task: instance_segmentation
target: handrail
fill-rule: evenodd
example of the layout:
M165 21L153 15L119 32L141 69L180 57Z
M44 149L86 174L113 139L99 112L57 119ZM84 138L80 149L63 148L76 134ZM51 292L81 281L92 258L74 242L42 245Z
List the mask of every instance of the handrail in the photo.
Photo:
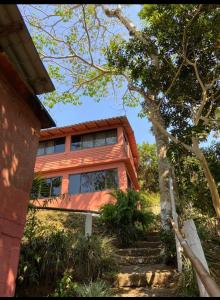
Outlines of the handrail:
M220 289L218 285L216 283L211 277L201 262L196 256L187 243L187 242L182 236L174 222L170 217L169 219L170 221L177 237L184 251L184 252L189 259L191 263L199 277L205 288L210 297L220 297Z

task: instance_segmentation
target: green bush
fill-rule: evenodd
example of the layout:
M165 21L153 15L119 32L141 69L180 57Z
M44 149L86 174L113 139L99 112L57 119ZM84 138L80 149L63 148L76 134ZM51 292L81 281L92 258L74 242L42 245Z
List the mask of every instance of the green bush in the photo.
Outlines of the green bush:
M63 277L58 283L58 287L56 288L55 292L50 295L53 297L108 297L113 295L113 294L109 285L104 281L103 280L91 281L85 284L81 284L74 282L72 277L70 273L66 272Z
M186 297L199 297L199 290L198 288L196 276L191 264L189 260L183 256L183 265L182 272L180 275L178 290L178 294L181 296Z
M111 232L116 235L121 245L126 246L130 244L137 239L138 235L138 231L140 230L140 225L142 230L146 230L154 221L154 217L153 213L147 211L143 211L144 200L141 193L137 192L133 190L127 190L127 193L121 190L117 190L110 194L116 199L116 204L108 204L104 205L101 209L101 219L106 225L107 229Z
M176 266L177 264L176 244L175 239L175 235L172 229L168 231L166 230L161 229L160 233L160 237L164 247L164 259L166 264L168 265L172 265Z
M86 237L80 234L77 239L76 243L73 250L74 262L75 275L75 279L81 281L87 281L94 280L101 277L106 272L113 271L116 267L116 265L113 257L114 249L111 239L104 237L92 235L91 237Z
M110 287L105 281L101 280L96 280L98 281L91 282L87 284L79 285L78 286L76 289L77 293L79 297L108 297L113 296L113 294Z

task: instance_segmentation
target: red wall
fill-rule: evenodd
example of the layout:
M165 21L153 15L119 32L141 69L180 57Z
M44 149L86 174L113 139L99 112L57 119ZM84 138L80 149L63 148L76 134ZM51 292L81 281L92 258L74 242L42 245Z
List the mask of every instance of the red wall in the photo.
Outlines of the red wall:
M46 177L62 176L62 185L61 192L64 196L60 198L58 197L54 200L48 202L47 207L55 207L67 209L84 210L99 211L102 206L107 203L114 202L114 198L109 194L111 190L99 191L91 193L83 193L75 195L65 195L68 194L69 178L69 174L76 174L82 172L88 172L107 169L117 168L118 172L118 177L119 187L124 190L127 188L127 184L126 169L125 164L121 162L118 163L104 164L97 166L93 166L87 167L82 170L82 168L75 169L56 172L50 172L43 175ZM39 206L43 205L43 201L39 199L38 201L35 201L35 205Z
M26 218L26 214L30 191L32 183L34 166L38 141L40 127L40 123L30 108L23 99L19 98L18 94L8 82L4 79L0 72L0 163L0 199L1 203L0 208L0 296L13 296L15 287L15 281L20 249L20 242L23 234L23 230Z

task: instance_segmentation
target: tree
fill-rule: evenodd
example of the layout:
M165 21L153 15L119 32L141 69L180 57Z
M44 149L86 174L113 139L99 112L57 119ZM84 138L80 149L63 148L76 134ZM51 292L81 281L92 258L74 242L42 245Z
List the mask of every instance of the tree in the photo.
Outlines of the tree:
M133 89L139 91L144 96L143 110L157 130L175 144L180 144L188 151L194 154L199 161L207 180L211 194L213 203L217 216L220 216L220 200L218 190L204 154L198 144L205 140L210 132L219 129L219 124L216 117L217 110L220 102L219 87L220 71L218 66L219 54L216 38L220 22L219 8L214 5L145 5L140 14L146 22L146 26L143 31L143 36L148 36L148 48L145 43L135 37L131 38L129 42L125 42L108 51L109 60L111 65L117 68L119 73L129 72Z
M48 27L41 25L44 20L50 18L54 14L45 15L39 22L39 17L31 24L44 32L38 38L39 43L48 49L51 55L44 53L43 58L63 61L61 67L71 74L72 82L70 82L75 88L71 94L68 90L63 93L65 99L51 97L49 100L52 105L58 101L80 101L77 93L81 90L83 95L102 97L106 92L110 82L121 84L121 80L126 79L128 83L128 92L124 99L128 97L132 100L133 92L137 93L143 97L143 104L145 112L152 123L156 141L158 158L160 191L161 195L162 226L165 227L167 218L170 214L169 188L168 179L170 175L170 164L166 155L169 144L169 139L176 143L180 143L180 139L167 130L169 123L164 117L164 111L161 107L166 108L166 103L172 103L169 94L174 87L174 83L179 82L179 75L184 69L186 65L195 71L194 78L198 71L197 64L189 54L188 49L193 46L192 42L189 48L187 43L192 41L195 36L191 35L191 41L186 38L191 31L201 38L208 27L207 37L211 33L211 42L216 31L217 25L210 29L209 15L216 9L214 5L173 5L169 6L157 5L152 6L147 10L154 17L149 20L149 26L142 32L138 30L134 26L123 13L122 9L108 6L81 5L61 6L57 5L54 15L60 18L53 23L49 23ZM115 53L118 44L124 46L126 42L121 42L121 37L113 35L115 39L111 41L105 16L109 17L108 21L117 20L126 28L132 37L130 45L140 46L143 55L136 62L140 69L127 67L122 58L122 65L114 64L108 65L103 55L98 63L96 53L104 53L105 47L101 47L97 40L101 27L103 45L107 38L107 44ZM185 142L183 146L193 151L203 164L210 187L212 189L213 201L218 215L219 211L218 206L219 199L205 160L198 146L197 136L194 136L193 147ZM207 101L202 97L196 110L200 116L205 108L206 113L210 111L209 116L213 116L216 98ZM171 44L166 45L166 39L161 39L164 33L167 38L174 36L176 31L180 34L176 36L180 48L175 48L176 52L162 52L164 46L169 50L169 46L177 40L168 40ZM69 34L61 34L61 38L57 36L55 28L59 22L67 22L72 21L71 26L66 26L65 30L70 30ZM58 69L52 71L59 80L63 80ZM207 89L212 91L216 84L214 78L209 82L212 87ZM159 31L154 33L158 19L160 24ZM205 20L201 26L198 16ZM167 30L167 24L171 25L171 30ZM197 78L200 88L202 88L201 82ZM203 47L199 53L205 52ZM60 50L63 55L58 55ZM158 75L161 75L158 82ZM204 11L209 11L205 15ZM195 27L194 32L191 27ZM161 43L165 43L161 48ZM207 63L207 59L203 61Z
M22 10L25 19L30 26L35 29L33 36L36 45L42 59L48 67L50 75L57 83L62 83L61 92L49 94L44 100L45 104L51 107L58 102L80 104L80 97L87 95L98 100L107 95L110 84L113 91L121 87L123 82L127 81L128 87L123 97L123 102L133 106L143 94L138 89L134 89L130 82L130 78L128 72L119 73L118 70L108 64L105 54L107 46L114 47L122 41L122 36L125 37L127 32L141 40L148 43L148 39L144 38L142 33L136 29L132 22L123 14L123 7L116 6L94 5L52 5L46 10L40 6L27 6L23 5ZM169 196L169 185L168 178L169 176L170 164L166 156L168 142L168 138L153 125L154 131L156 139L159 169L159 177L162 227L169 229L167 223L167 219L171 212ZM123 26L121 31L121 36L114 31L116 23ZM164 122L159 114L157 118L157 122ZM153 104L148 96L149 104ZM31 7L31 13L26 11Z
M156 146L155 144L150 144L143 142L142 144L138 145L139 158L138 175L139 183L140 181L141 190L143 190L155 193L159 192L158 163L157 159Z
M199 210L202 214L211 216L215 216L215 211L212 202L210 191L208 187L207 182L204 176L201 166L195 156L188 152L184 150L185 149L174 144L170 148L168 152L168 156L170 156L170 159L175 167L176 180L177 182L180 201L178 203L178 208L180 212L185 212L189 208L195 208ZM209 165L218 187L219 192L220 190L220 179L219 170L220 166L219 153L220 143L215 143L210 146L203 148L206 157Z

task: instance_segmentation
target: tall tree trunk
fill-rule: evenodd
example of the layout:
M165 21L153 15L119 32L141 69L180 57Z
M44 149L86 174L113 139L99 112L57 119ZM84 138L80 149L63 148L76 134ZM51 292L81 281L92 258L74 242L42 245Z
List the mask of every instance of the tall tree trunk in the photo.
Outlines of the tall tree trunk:
M152 117L149 116L149 118L152 123L153 127L153 131L155 136L157 151L158 162L159 180L160 197L161 217L161 223L162 229L166 230L170 230L170 226L168 221L168 217L171 217L172 212L171 209L171 205L169 187L169 178L171 175L171 166L169 161L167 157L167 152L169 145L169 141L167 136L161 132L155 124L154 125L153 119L155 119L164 127L164 122L157 107L156 102L152 101L152 99L145 98L145 106L144 110L150 109L153 113Z
M213 205L214 207L218 218L220 218L220 198L218 190L216 184L215 180L211 173L206 159L202 151L199 147L198 143L195 138L194 140L193 138L193 149L196 156L200 162L200 164L204 172L206 179L208 183L209 189L211 194Z
M171 215L171 206L169 188L170 165L170 163L167 158L168 142L168 141L167 137L162 134L158 131L158 129L153 126L153 129L155 136L157 151L158 160L159 182L160 196L161 218L161 225L163 229L167 230L171 229L167 221L168 217L172 216Z

